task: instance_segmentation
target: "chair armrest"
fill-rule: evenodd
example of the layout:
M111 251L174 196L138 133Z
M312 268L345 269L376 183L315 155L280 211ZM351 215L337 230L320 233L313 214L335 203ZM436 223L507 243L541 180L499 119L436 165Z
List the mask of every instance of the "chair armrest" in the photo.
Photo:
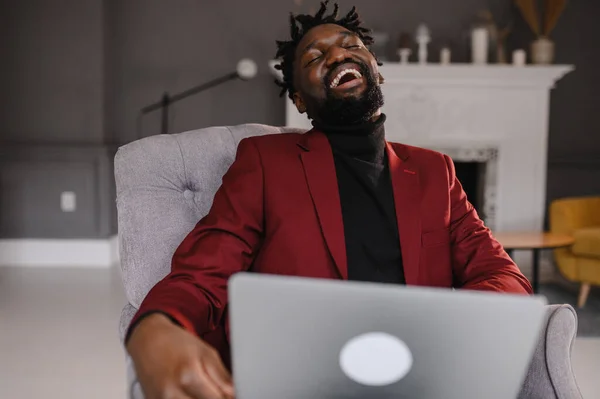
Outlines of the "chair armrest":
M126 359L127 365L126 369L127 373L127 399L145 399L135 371L132 359L128 355Z
M573 307L569 305L549 305L547 309L546 322L543 328L522 388L519 399L582 399L580 391L572 368L571 359L572 348L577 334L577 316Z
M126 362L126 373L127 395L127 399L144 399L140 384L139 384L131 357L125 352ZM138 310L130 304L127 304L123 309L121 314L119 330L120 341L122 345L124 342L125 335L133 317Z
M137 311L135 307L128 303L122 310L120 319L119 330L120 343L124 344L125 335L130 324Z

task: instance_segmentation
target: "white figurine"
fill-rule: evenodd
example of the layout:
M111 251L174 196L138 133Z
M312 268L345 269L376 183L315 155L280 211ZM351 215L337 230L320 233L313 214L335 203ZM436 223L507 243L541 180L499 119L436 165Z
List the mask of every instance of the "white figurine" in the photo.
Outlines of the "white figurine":
M427 47L431 40L431 36L430 31L425 24L420 24L416 32L416 40L418 44L419 49L418 50L418 55L419 63L423 64L427 63L428 51Z

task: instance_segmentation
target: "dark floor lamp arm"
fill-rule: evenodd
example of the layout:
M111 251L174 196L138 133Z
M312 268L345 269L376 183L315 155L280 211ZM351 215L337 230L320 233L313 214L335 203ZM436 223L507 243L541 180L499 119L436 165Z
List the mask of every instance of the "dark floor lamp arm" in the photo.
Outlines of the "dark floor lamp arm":
M140 116L147 114L160 109L162 110L161 123L161 134L168 134L168 130L169 107L173 104L186 98L231 80L237 79L239 76L237 72L232 72L230 74L220 77L208 82L194 87L172 96L165 92L160 101L149 105L140 110ZM140 138L140 126L140 122L138 122L138 138Z

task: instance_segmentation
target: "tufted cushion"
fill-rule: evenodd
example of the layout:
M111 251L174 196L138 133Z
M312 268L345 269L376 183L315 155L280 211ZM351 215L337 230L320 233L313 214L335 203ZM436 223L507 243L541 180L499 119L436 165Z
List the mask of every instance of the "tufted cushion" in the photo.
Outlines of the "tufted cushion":
M214 195L221 183L222 177L233 161L240 139L251 136L300 131L296 129L280 128L257 124L247 124L231 127L213 127L172 135L161 135L149 137L123 146L117 152L115 159L119 240L122 272L126 294L130 304L137 309L150 288L170 272L172 254L184 238L210 209Z
M572 251L575 255L600 258L600 227L589 227L575 230L574 235L575 242L572 247Z

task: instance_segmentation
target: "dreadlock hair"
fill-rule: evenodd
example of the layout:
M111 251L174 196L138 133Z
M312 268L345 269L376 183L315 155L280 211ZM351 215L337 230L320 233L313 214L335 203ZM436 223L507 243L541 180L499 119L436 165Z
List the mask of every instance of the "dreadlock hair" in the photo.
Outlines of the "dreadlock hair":
M373 44L374 40L372 36L370 36L371 30L361 26L362 22L354 6L343 18L338 19L339 4L334 3L334 8L332 13L326 16L327 8L329 0L321 1L321 6L318 12L314 16L310 15L302 14L295 16L290 12L290 20L291 40L287 41L276 41L278 49L275 58L283 60L274 67L283 72L283 81L275 80L276 84L281 87L280 97L285 95L288 91L289 98L293 100L293 95L296 90L293 83L293 69L295 58L295 53L298 45L304 36L311 28L325 24L335 24L347 29L357 35L366 46ZM370 50L374 57L376 55ZM378 65L382 65L378 60Z

